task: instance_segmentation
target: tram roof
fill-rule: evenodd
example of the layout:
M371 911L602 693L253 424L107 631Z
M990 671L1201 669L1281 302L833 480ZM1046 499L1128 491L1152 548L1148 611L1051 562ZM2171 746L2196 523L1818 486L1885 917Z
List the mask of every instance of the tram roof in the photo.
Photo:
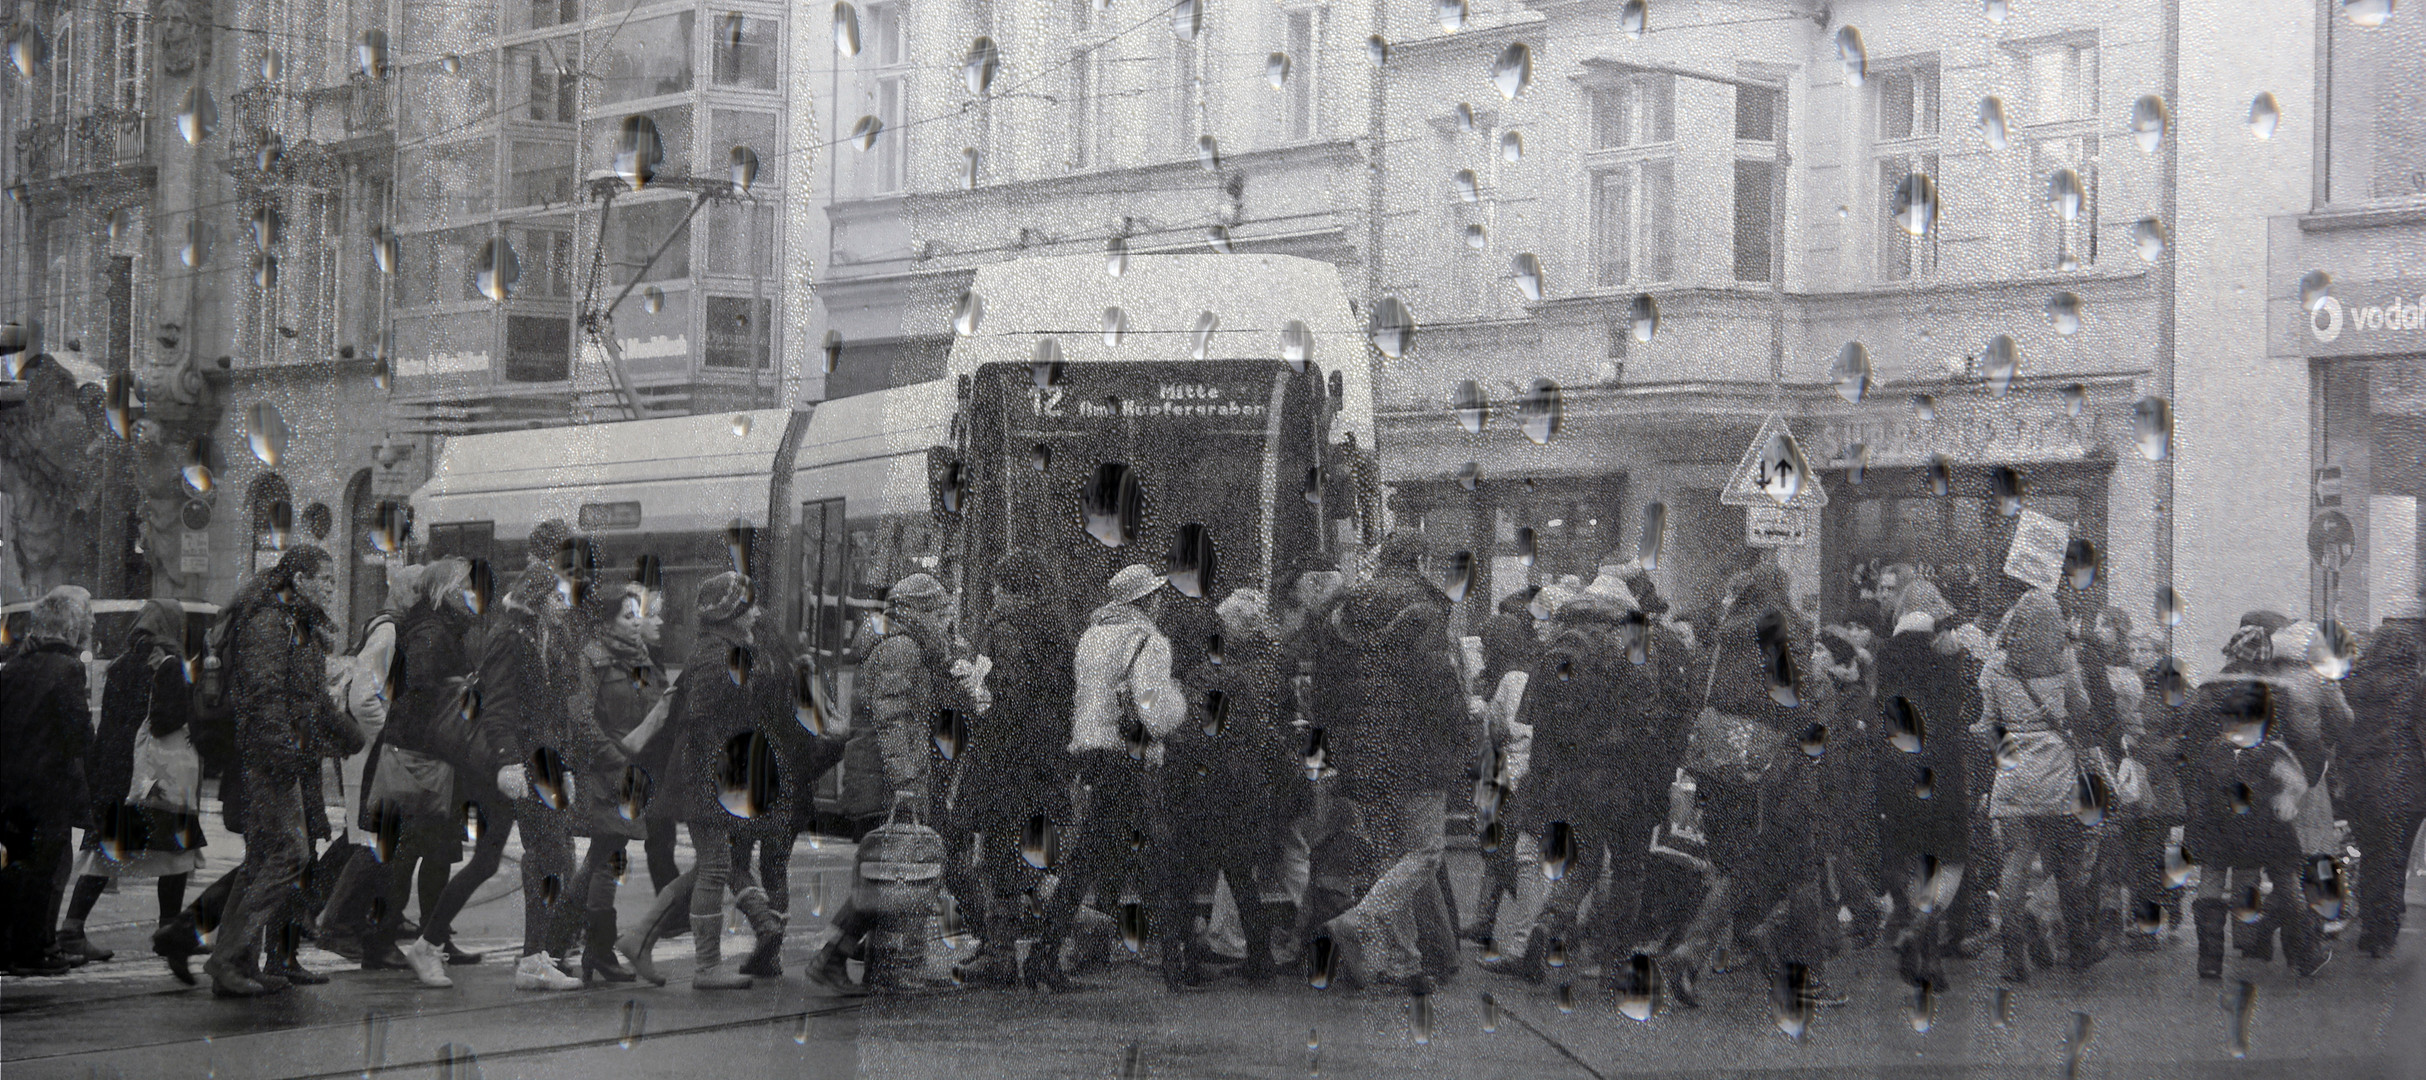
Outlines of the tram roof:
M789 413L773 409L457 436L447 440L430 479L412 495L416 520L426 523L491 522L498 537L526 536L538 522L552 518L579 521L583 506L638 503L640 533L719 531L737 520L762 526L776 447ZM949 380L937 380L819 404L797 458L795 496L803 501L841 495L850 513L889 513L927 506L924 450L946 440L954 401Z

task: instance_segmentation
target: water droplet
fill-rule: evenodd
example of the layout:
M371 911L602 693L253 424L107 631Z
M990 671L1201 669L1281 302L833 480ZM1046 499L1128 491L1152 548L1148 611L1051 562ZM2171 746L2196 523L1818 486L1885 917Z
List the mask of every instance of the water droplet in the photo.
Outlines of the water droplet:
M1648 292L1636 296L1630 303L1628 313L1629 330L1637 343L1648 344L1655 338L1660 325L1660 314L1656 300Z
M1936 417L1936 404L1933 395L1922 393L1913 395L1911 399L1912 410L1916 418L1925 421L1933 421Z
M1837 56L1847 83L1854 87L1862 87L1867 75L1867 56L1861 33L1855 26L1847 25L1839 29L1834 39Z
M746 145L736 145L729 149L729 181L735 190L745 195L750 193L759 171L760 163L759 157L755 150Z
M1106 346L1118 346L1126 333L1128 322L1124 309L1115 306L1105 308L1102 317L1102 332Z
M1387 64L1390 49L1387 41L1379 35L1371 35L1366 42L1366 55L1369 63L1378 68Z
M2002 25L2009 16L2009 7L2008 0L1984 0L1983 14L1993 23Z
M2084 196L2081 178L2078 172L2071 168L2061 168L2049 174L2046 181L2046 201L2051 211L2062 220L2074 221L2079 218L2083 204Z
M248 445L255 457L270 468L277 468L286 450L291 433L277 406L270 401L257 401L248 407L245 414Z
M832 35L836 51L845 57L855 57L860 52L860 25L857 9L846 0L840 0L833 6L832 21Z
M2162 254L2167 244L2167 234L2161 222L2156 217L2144 217L2135 222L2130 229L2130 235L2138 255L2145 262L2154 263Z
M474 1052L468 1045L449 1042L440 1047L437 1080L481 1080L481 1072Z
M2304 309L2314 311L2331 293L2333 279L2329 273L2321 270L2312 270L2303 274L2298 284L2301 302Z
M1626 0L1619 10L1618 24L1620 32L1630 40L1639 40L1647 31L1647 0Z
M1558 433L1563 421L1563 395L1557 383L1546 378L1534 380L1519 403L1519 429L1526 437L1537 445L1546 445Z
M1190 354L1192 359L1203 360L1208 357L1212 337L1219 324L1219 317L1214 312L1206 311L1200 313L1191 335Z
M274 254L264 253L255 259L253 280L256 286L265 292L271 292L277 289L279 275L278 259Z
M977 186L981 154L975 147L963 148L962 154L963 160L960 178L963 190L975 190Z
M254 153L254 163L257 170L264 172L270 172L275 170L281 165L283 157L283 138L275 132L264 131L260 134Z
M2014 338L2004 334L1997 334L1990 338L1983 348L1980 363L1982 373L1994 395L2003 396L2008 392L2018 369L2018 351Z
M1036 870L1051 870L1058 862L1058 827L1042 814L1031 815L1023 827L1020 850L1023 860Z
M1456 476L1457 482L1462 489L1469 492L1476 490L1481 478L1481 468L1478 462L1470 461L1461 466Z
M1216 594L1217 550L1210 530L1201 523L1190 522L1180 525L1175 532L1173 543L1166 556L1166 577L1173 589L1182 595L1194 598L1205 598Z
M1291 319L1280 332L1280 348L1282 359L1290 365L1295 372L1303 373L1311 359L1314 348L1314 338L1304 321Z
M1481 224L1467 224L1463 230L1466 246L1474 250L1482 250L1486 245L1486 236L1484 228Z
M1266 68L1266 82L1274 89L1284 88L1291 72L1291 58L1286 54L1279 51L1268 54Z
M662 288L653 283L644 287L642 291L642 306L644 311L651 314L661 313L665 304L665 294Z
M461 803L456 816L466 842L477 844L486 829L485 813L479 801L467 800Z
M1511 163L1521 162L1524 152L1522 136L1518 130L1511 129L1502 133L1499 143L1500 152L1504 161Z
M645 1003L637 999L628 999L624 1004L622 1010L621 1030L618 1039L618 1045L625 1050L633 1049L645 1035L647 1008Z
M1468 5L1466 0L1436 0L1436 20L1444 32L1454 32L1464 27L1468 19Z
M1136 901L1128 901L1119 906L1118 925L1121 942L1126 949L1133 954L1140 954L1148 931L1148 913L1145 905Z
M2092 1017L2084 1012L2076 1011L2071 1014L2070 1028L2066 1042L2066 1069L2064 1075L2068 1077L2079 1077L2081 1062L2094 1036L2094 1023Z
M1216 224L1208 227L1205 232L1205 238L1208 246L1217 254L1228 255L1234 253L1229 230L1226 225Z
M2307 659L2310 666L2326 679L2339 680L2348 674L2357 651L2357 643L2353 634L2337 619L2329 617L2318 624L2307 648Z
M2389 20L2395 6L2394 0L2342 0L2342 10L2352 24L2369 29L2381 27Z
M206 494L212 490L214 480L210 462L214 456L211 441L207 435L194 437L185 444L181 461L180 473L187 487L196 494Z
M2087 826L2094 828L2104 823L2112 806L2113 794L2104 779L2091 769L2076 770L2074 789L2073 816Z
M283 73L283 56L277 49L264 49L257 68L260 79L267 84L279 81Z
M1125 273L1129 260L1128 245L1123 237L1115 236L1108 239L1106 246L1106 271L1109 276L1120 277Z
M1511 259L1511 273L1521 292L1529 302L1539 302L1545 298L1541 263L1537 255L1531 252L1522 252Z
M1780 428L1765 443L1757 463L1757 475L1755 479L1761 490L1781 505L1792 501L1798 496L1809 473L1808 463L1797 441L1788 430Z
M1925 1035L1933 1026L1936 1009L1936 994L1934 985L1925 979L1913 986L1913 997L1906 1005L1906 1020L1913 1031Z
M2341 860L2335 856L2321 854L2308 857L2301 876L2301 888L2306 904L2328 923L2342 920L2349 898L2349 879Z
M1460 102L1453 110L1453 116L1460 132L1464 134L1475 134L1477 124L1475 115L1470 103Z
M2102 554L2093 541L2086 537L2075 537L2067 542L2064 558L2064 573L2066 581L2076 590L2086 591L2094 587L2102 562Z
M1466 379L1454 385L1451 392L1451 405L1460 427L1470 434L1479 434L1487 421L1489 410L1486 395L1478 380Z
M612 160L613 172L635 190L644 188L654 179L664 160L664 145L653 119L644 115L629 115L622 120Z
M719 805L735 817L751 820L775 806L779 783L778 768L772 745L763 733L751 729L733 737L725 745L716 764ZM736 676L736 686L746 682L749 652L737 647L728 654L728 673Z
M853 147L864 152L873 149L884 127L882 120L873 115L862 115L852 126L850 136Z
M974 337L983 319L985 302L983 297L973 291L963 291L956 301L952 319L952 324L955 334L962 337Z
M268 504L267 546L272 550L283 550L287 547L293 531L293 507L291 501L284 499L275 499Z
M2153 600L2154 612L2160 624L2167 626L2179 626L2183 616L2183 604L2177 590L2172 585L2160 585L2155 592Z
M2142 457L2151 461L2162 461L2169 455L2173 421L2169 402L2162 397L2150 396L2135 402L2133 410L2133 427L2135 443Z
M1924 465L1924 480L1933 496L1946 496L1951 492L1953 462L1949 456L1941 453L1931 455Z
M1127 464L1119 462L1103 462L1093 471L1082 493L1082 518L1086 533L1107 548L1120 548L1136 543L1141 527L1143 493L1139 479Z
M1000 66L1000 52L990 36L978 36L972 42L963 59L962 71L964 82L970 93L981 97L987 94Z
M823 373L830 376L838 370L845 346L845 337L837 330L829 329L824 336L821 343L823 355Z
M1809 968L1801 963L1788 962L1772 977L1769 995L1773 1020L1779 1031L1792 1040L1799 1041L1806 1037L1816 1013L1815 980Z
M1199 135L1195 143L1196 153L1200 168L1206 171L1217 171L1221 164L1218 141L1212 134Z
M1907 175L1895 186L1891 202L1892 219L1903 231L1912 236L1926 236L1933 230L1938 210L1939 196L1933 180L1925 174L1916 172Z
M46 36L27 14L20 16L8 39L7 48L11 63L22 78L32 81L43 68L49 57L49 44Z
M1411 993L1410 1012L1410 1025L1413 1042L1418 1045L1430 1045L1435 1019L1431 995L1419 991Z
M944 708L937 711L931 722L931 738L938 752L946 762L955 760L958 754L967 743L968 729L967 717L958 709Z
M2256 1001L2256 986L2249 980L2238 980L2235 990L2225 1001L2225 1006L2230 1015L2227 1049L2234 1059L2245 1059L2250 1051Z
M2081 328L2081 298L2075 293L2068 291L2058 291L2050 296L2046 304L2046 314L2054 330L2061 335L2070 336L2078 333Z
M1474 566L1474 556L1469 550L1452 553L1445 561L1440 589L1453 602L1462 601L1471 585Z
M2161 97L2152 94L2143 96L2134 103L2130 124L2134 140L2144 152L2153 153L2160 147L2170 123L2169 109Z
M1865 398L1871 386L1874 373L1872 361L1864 345L1858 341L1849 341L1842 346L1830 370L1830 380L1840 398L1849 403L1858 404Z
M1491 70L1492 83L1504 99L1513 100L1524 92L1531 84L1533 72L1533 59L1530 47L1521 41L1506 47L1493 62Z
M140 384L126 373L113 373L104 382L105 413L111 433L120 438L130 438L142 413Z
M215 132L218 116L215 100L207 88L198 82L184 94L174 115L175 125L181 137L189 144L198 144Z
M1175 36L1182 41L1195 41L1201 32L1205 14L1203 0L1178 0L1170 7L1170 26Z
M1412 347L1415 331L1415 323L1411 312L1402 300L1394 295L1385 295L1375 303L1368 321L1368 338L1372 345L1385 356L1392 359L1402 359Z
M2004 103L1997 96L1988 96L1981 100L1978 107L1977 126L1985 144L1992 150L2003 150L2009 145L2008 124Z
M400 242L398 237L383 226L373 226L371 238L371 246L374 265L380 272L392 274L396 271L400 261Z
M2280 123L2280 106L2275 96L2270 92L2259 92L2251 101L2248 116L2248 126L2253 136L2262 140L2270 140Z
M1577 842L1570 824L1565 821L1553 821L1545 831L1540 852L1540 865L1544 878L1551 881L1558 881L1564 878L1569 867L1578 854Z
M510 297L521 273L518 258L509 240L503 235L484 242L474 269L475 287L480 294L494 301L502 302Z
M1066 372L1066 364L1063 351L1056 337L1046 336L1037 342L1030 362L1032 383L1038 390L1047 389L1063 384Z
M1308 728L1305 746L1300 755L1300 763L1303 774L1311 781L1335 774L1336 769L1329 764L1328 743L1326 731L1321 725Z
M383 77L388 67L388 36L383 29L374 28L366 30L356 41L355 54L358 70L367 78L377 80Z

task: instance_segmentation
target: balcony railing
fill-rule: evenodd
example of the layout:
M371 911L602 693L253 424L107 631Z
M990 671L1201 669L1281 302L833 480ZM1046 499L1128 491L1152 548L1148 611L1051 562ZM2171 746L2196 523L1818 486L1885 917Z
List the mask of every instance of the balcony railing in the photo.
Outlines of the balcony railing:
M37 177L62 177L148 164L148 119L131 110L106 110L64 120L35 123L19 133L17 147L21 167L27 175Z

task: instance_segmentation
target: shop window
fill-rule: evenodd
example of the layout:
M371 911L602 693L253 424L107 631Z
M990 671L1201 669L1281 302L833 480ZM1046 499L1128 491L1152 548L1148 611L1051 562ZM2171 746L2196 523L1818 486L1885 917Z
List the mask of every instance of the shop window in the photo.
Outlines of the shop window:
M705 347L702 360L706 366L721 368L765 368L767 364L772 328L769 322L772 306L770 301L762 299L709 296L705 303Z

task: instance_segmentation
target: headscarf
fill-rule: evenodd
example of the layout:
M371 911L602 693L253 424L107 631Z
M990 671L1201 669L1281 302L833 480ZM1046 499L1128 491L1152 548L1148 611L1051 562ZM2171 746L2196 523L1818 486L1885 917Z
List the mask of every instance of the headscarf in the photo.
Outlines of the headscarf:
M2060 674L2072 667L2064 618L2054 598L2043 589L2032 589L2018 600L2007 617L2000 644L2006 652L2006 666L2014 676L2026 680Z
M2236 629L2223 651L2228 660L2227 670L2250 670L2261 669L2270 663L2274 654L2271 634L2264 625L2257 623L2245 623Z
M181 603L172 599L155 598L146 601L139 611L127 641L130 652L146 635L179 653L183 653L185 615Z
M701 627L718 627L736 620L750 605L750 580L737 572L727 571L702 581L697 589L694 612Z

